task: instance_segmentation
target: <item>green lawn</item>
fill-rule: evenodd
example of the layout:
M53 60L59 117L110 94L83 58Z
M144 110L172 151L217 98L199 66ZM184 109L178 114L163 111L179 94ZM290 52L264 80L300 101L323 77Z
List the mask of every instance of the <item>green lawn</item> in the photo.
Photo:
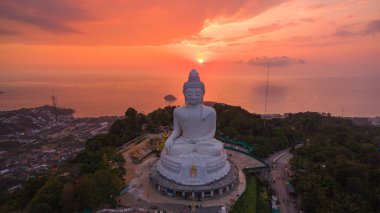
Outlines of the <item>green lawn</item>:
M247 173L245 173L247 184L245 192L242 195L237 201L234 205L231 211L233 213L242 213L240 212L249 213L269 213L270 211L269 200L267 191L265 186L257 180L254 176Z
M267 189L265 185L259 182L258 181L257 188L258 194L257 209L257 213L270 213L270 209L268 193Z
M244 192L236 202L233 207L231 211L231 213L239 213L243 212L248 213L256 213L257 205L257 189L256 178L253 176L249 174L245 174L246 178L247 186L246 184L246 189Z

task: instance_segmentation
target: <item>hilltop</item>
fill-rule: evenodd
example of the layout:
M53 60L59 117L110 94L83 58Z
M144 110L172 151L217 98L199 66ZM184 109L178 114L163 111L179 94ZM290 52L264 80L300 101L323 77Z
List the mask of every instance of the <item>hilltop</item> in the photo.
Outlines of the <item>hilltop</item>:
M252 155L264 158L277 151L289 148L294 156L290 163L294 176L290 182L294 185L301 201L300 208L309 212L316 212L321 207L328 212L339 212L339 209L347 209L352 206L356 209L362 208L370 212L379 207L378 193L380 185L378 181L379 171L380 154L377 150L380 145L380 128L373 126L360 126L354 125L351 119L332 116L328 113L307 112L297 113L290 113L282 117L272 117L265 121L258 115L251 113L240 107L217 103L206 103L213 106L217 114L217 126L216 137L251 145L254 149L248 150ZM37 210L39 205L46 204L46 208L57 210L68 207L71 212L87 209L97 209L117 206L116 199L122 188L124 169L124 158L117 152L118 148L128 141L147 133L158 133L170 129L172 125L174 105L156 110L146 115L132 108L128 108L124 115L113 120L109 129L104 130L109 133L94 135L87 129L87 140L82 145L82 151L68 161L61 173L67 175L63 176L53 175L47 179L32 179L25 184L14 194L4 191L4 199L0 203L0 208ZM69 123L61 121L55 122L54 117L49 117L53 123L58 123L57 129L64 132L48 138L63 138L85 131L78 128L85 122L76 120L71 113L66 113ZM41 181L40 185L32 183L34 189L27 198L19 196L29 188L27 188L31 181ZM297 150L292 149L298 144L303 144L303 147ZM27 111L12 116L28 115ZM52 135L47 130L45 136ZM10 205L17 201L18 205ZM66 199L79 197L80 199ZM321 194L320 198L314 195ZM37 155L34 159L39 159ZM86 123L85 127L90 126ZM102 193L93 193L97 191Z

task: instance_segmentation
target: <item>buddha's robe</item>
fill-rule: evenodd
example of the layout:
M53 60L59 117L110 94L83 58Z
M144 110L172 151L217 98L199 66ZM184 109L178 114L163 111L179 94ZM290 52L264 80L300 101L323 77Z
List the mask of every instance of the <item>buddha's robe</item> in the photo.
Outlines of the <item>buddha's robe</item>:
M183 155L195 153L213 156L220 155L223 150L223 143L215 139L214 139L216 128L216 113L214 109L210 107L201 104L196 107L191 107L185 106L176 108L173 113L174 121L174 129L171 135L168 139L174 141L171 146L167 150L167 155Z

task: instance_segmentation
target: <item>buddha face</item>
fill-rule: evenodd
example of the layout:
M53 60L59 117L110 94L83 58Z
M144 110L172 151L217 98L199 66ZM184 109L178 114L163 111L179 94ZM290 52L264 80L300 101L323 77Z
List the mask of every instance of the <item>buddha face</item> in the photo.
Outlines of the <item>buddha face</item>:
M203 91L199 88L188 88L184 93L186 104L193 105L197 105L202 103L203 99Z

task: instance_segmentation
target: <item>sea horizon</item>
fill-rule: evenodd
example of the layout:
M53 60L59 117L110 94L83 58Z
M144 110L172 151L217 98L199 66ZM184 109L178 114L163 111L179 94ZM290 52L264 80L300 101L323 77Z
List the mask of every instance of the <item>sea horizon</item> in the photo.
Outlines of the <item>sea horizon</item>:
M175 75L165 75L127 74L116 78L110 77L105 79L102 75L69 79L35 79L7 80L0 81L0 91L5 91L0 96L0 111L6 111L24 108L31 108L46 105L52 105L51 96L55 96L57 100L57 106L76 109L74 117L118 116L123 115L127 108L132 107L138 111L147 114L158 108L162 108L169 105L179 106L184 105L182 90L183 82L187 80L187 74L180 73ZM284 78L278 77L269 80L268 91L268 101L266 114L278 114L304 112L309 111L329 113L335 116L352 117L375 117L380 116L380 100L377 95L380 87L376 82L380 82L380 77L356 76L335 76L327 78L317 77ZM217 102L241 107L253 113L265 114L265 101L266 83L265 75L254 73L242 76L218 75L211 73L201 72L201 78L206 86L205 101ZM177 99L171 102L164 101L164 95L174 95Z

